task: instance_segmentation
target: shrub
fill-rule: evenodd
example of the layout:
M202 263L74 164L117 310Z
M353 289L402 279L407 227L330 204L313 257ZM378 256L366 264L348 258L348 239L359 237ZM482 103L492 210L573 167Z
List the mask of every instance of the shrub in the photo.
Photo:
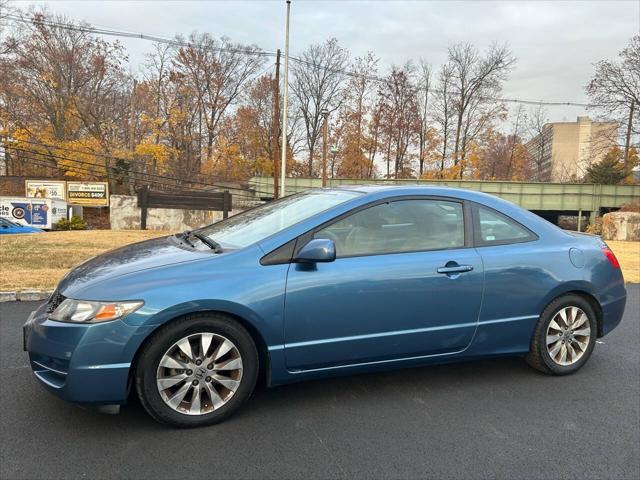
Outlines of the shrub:
M640 213L640 200L636 201L634 201L621 205L619 211L633 212Z
M54 226L54 230L86 230L88 227L86 223L83 219L78 216L72 216L71 220L63 219L57 222Z
M598 162L591 165L587 168L586 175L586 181L590 183L599 184L606 184L613 185L618 184L624 180L627 174L624 169L624 165L622 161L622 153L620 149L616 147L614 147Z
M589 224L586 229L586 233L601 235L602 233L602 224L603 220L602 217L597 217L594 223L593 224Z

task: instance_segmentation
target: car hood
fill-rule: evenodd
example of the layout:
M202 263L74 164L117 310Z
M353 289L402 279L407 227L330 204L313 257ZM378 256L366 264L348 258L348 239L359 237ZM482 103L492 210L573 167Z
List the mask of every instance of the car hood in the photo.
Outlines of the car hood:
M212 252L181 248L178 241L172 236L167 236L125 246L91 258L70 271L60 282L57 289L59 293L72 298L75 292L92 284L131 273L149 269L210 258Z

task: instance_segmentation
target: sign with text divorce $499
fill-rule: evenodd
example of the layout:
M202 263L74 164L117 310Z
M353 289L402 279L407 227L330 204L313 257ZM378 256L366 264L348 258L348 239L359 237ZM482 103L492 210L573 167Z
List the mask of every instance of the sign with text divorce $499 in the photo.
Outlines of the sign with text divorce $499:
M108 182L67 182L67 200L69 204L92 207L104 207L109 206L109 199Z

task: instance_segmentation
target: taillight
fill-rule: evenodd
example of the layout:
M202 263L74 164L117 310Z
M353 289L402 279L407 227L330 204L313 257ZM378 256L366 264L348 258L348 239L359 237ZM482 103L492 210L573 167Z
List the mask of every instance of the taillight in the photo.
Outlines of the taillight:
M604 254L609 261L613 266L614 268L619 269L620 265L615 255L610 249L608 246L605 245L601 247L601 248Z

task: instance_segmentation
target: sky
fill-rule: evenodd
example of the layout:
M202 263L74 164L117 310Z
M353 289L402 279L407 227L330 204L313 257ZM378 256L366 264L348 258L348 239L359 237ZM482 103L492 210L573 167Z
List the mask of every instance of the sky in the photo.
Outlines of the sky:
M372 50L380 59L381 74L390 66L423 58L437 68L446 60L447 47L458 42L470 42L483 51L493 42L507 43L518 60L504 89L504 97L536 100L587 103L584 87L594 72L593 64L602 59L613 59L625 47L632 36L640 33L640 0L577 1L437 1L291 0L290 53L295 56L310 44L334 37L355 56L361 56ZM77 1L18 2L19 7L27 7L30 3L45 4L51 12L62 13L76 20L84 20L96 26L169 37L179 34L187 35L194 30L228 37L237 42L255 44L268 51L284 50L285 0L223 1ZM152 44L148 40L122 39L130 55L130 68L135 72ZM547 107L550 121L575 121L575 116L587 114L581 107Z

